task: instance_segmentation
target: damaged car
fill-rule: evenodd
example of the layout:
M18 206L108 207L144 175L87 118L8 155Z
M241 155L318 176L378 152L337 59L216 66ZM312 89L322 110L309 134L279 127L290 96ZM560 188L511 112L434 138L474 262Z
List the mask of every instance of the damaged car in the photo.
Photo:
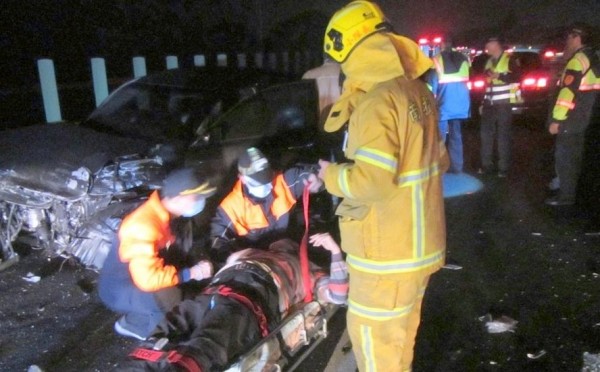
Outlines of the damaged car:
M223 196L235 180L235 162L243 150L250 146L258 146L273 160L274 166L283 168L299 162L315 162L320 157L327 156L328 140L320 141L321 133L318 128L318 95L314 81L300 81L290 82L288 78L251 69L239 70L228 68L195 68L187 70L170 70L133 80L119 87L83 122L36 125L5 131L0 138L0 242L1 254L0 269L19 260L15 248L21 245L42 249L52 256L76 257L85 266L100 269L110 247L110 242L123 216L142 202L151 191L159 187L166 172L178 166L194 167L213 178Z

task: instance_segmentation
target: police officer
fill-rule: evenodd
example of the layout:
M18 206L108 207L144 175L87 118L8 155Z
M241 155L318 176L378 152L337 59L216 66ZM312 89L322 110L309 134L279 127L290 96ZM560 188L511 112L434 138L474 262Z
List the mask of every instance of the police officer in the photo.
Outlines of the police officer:
M428 82L436 98L439 111L439 128L443 143L448 140L447 146L451 162L449 171L453 173L461 173L463 169L463 146L461 129L462 121L470 117L470 96L467 84L469 79L469 60L465 55L452 48L452 40L448 37L442 41L442 51L432 58L435 68L427 77Z
M503 40L498 37L492 37L487 40L485 48L490 57L485 65L486 87L483 104L481 110L481 126L480 130L481 146L481 165L480 174L489 174L493 169L494 138L497 138L498 154L498 177L505 178L510 166L511 151L512 113L512 104L521 101L519 88L520 74L518 65L503 48Z
M594 103L600 90L600 64L597 54L587 45L591 37L589 26L582 24L576 24L568 29L564 54L569 58L562 75L560 82L560 89L552 113L552 117L548 129L551 134L556 135L555 154L555 167L560 184L560 189L558 195L544 201L547 205L554 206L571 205L575 203L577 183L581 172L581 167L586 130L589 125Z

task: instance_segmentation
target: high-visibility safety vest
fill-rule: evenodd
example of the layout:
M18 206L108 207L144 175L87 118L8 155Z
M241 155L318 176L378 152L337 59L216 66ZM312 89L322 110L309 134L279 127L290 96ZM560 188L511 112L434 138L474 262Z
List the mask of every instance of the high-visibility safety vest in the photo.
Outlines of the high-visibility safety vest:
M588 91L596 90L600 90L600 66L592 66L590 59L586 54L587 53L583 52L576 53L574 57L578 60L582 67L582 72L583 74L581 82L579 86L579 90L583 92ZM600 64L597 60L596 64Z
M260 204L255 203L244 196L241 181L238 180L230 194L225 197L220 206L225 212L231 221L238 236L245 236L249 234L251 230L270 228L269 218L265 214ZM273 181L273 188L272 192L274 199L269 211L276 221L291 210L297 201L285 181L283 174L279 174Z
M432 58L436 70L438 74L438 83L443 84L459 82L468 82L469 78L469 67L468 62L466 58L461 64L458 71L454 72L448 72L444 67L444 60L442 56L443 52L436 55Z
M499 78L488 80L485 93L484 100L491 104L496 104L517 103L522 102L520 87L520 83L507 83ZM509 64L510 56L508 53L504 52L495 66L491 58L486 62L485 69L497 73L502 74L510 72Z
M600 62L596 60L594 63L592 50L588 48L582 48L573 55L567 63L561 77L560 84L560 89L553 109L552 116L553 121L561 123L560 130L561 133L583 133L588 126L596 96L600 90Z

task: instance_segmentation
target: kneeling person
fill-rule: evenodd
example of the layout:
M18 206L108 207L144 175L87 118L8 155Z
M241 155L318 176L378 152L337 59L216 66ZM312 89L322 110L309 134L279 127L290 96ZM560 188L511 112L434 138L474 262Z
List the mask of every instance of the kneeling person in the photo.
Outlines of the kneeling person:
M212 276L212 264L208 261L201 261L192 267L179 270L174 266L166 263L162 255L176 240L171 230L170 224L174 218L192 216L203 211L206 199L215 193L215 188L202 179L191 169L181 169L172 172L164 181L162 189L151 194L148 200L124 218L118 232L118 240L109 253L100 273L98 290L101 300L108 308L123 315L115 324L114 328L118 334L143 340L151 333L167 311L183 299L178 285L193 279L198 280Z

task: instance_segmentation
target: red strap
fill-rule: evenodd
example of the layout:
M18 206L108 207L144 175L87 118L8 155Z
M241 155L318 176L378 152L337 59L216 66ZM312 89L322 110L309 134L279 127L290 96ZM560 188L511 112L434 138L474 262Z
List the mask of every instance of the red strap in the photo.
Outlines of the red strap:
M202 372L202 370L196 361L192 358L188 356L179 353L173 350L167 354L167 359L170 363L184 368L185 371L192 372Z
M161 359L164 353L163 351L152 350L148 349L140 348L136 348L128 355L131 357L148 361L152 362L156 362Z
M307 303L312 301L313 297L311 280L309 267L308 252L309 219L309 185L306 185L303 191L303 203L305 227L305 231L301 241L299 254L300 256L301 273L305 291L305 295L304 302Z
M129 356L139 359L149 361L154 363L158 362L166 353L166 358L169 363L183 367L185 371L192 372L202 372L202 370L196 361L192 358L188 356L181 354L175 350L172 350L168 352L163 351L140 348L136 348Z

